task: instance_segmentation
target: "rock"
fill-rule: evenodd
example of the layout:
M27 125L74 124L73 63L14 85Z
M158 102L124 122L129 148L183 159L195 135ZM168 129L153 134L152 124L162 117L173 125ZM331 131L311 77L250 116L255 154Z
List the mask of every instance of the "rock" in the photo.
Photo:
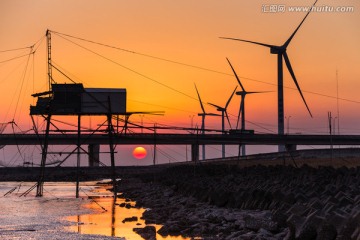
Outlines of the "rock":
M310 223L308 223L306 222L301 228L299 231L299 235L295 238L298 240L315 240L317 236L317 230L315 226Z
M337 231L335 227L331 224L326 222L322 224L322 225L318 231L318 235L316 239L319 240L335 240L337 236Z
M228 193L225 191L219 189L217 190L213 190L210 194L209 199L210 197L210 204L217 205L215 206L221 207L225 206L227 204L228 200Z
M285 228L287 225L286 220L287 222L287 216L282 212L277 210L277 211L274 212L272 216L272 220L277 223L278 226L282 228Z
M296 227L293 221L289 221L288 224L288 229L289 229L287 233L284 238L284 240L295 240L296 231Z
M350 170L346 168L339 170L329 167L314 168L307 166L298 168L286 166L274 166L270 167L258 166L241 169L228 165L205 165L178 166L165 168L154 177L154 174L137 175L137 181L123 182L120 187L125 189L123 197L136 200L136 205L152 209L143 214L146 223L156 223L164 225L159 231L162 235L177 235L181 234L190 238L203 235L205 239L311 239L316 238L320 240L337 238L342 239L357 238L360 234L360 224L356 212L360 212L360 191L358 187L360 183L360 167ZM266 215L264 211L252 211L253 210L270 209L272 215ZM125 202L122 207L130 206Z
M256 218L252 216L248 215L244 217L245 224L245 228L247 228L254 231L258 231L262 228L268 231L275 232L279 231L278 230L278 226L277 223L269 219L260 218Z
M205 217L207 221L208 222L214 224L221 224L221 218L220 220L219 216L216 215L211 213L212 214L210 214L206 216Z
M138 218L136 216L132 216L134 217L124 218L122 222L125 223L125 222L129 222L138 221Z
M285 230L279 233L274 235L274 238L278 240L289 240L287 237L290 231L288 230L290 229L285 229Z
M347 217L343 215L339 214L335 212L335 213L328 217L328 222L334 226L335 226L338 233L340 232L341 228L346 221Z
M298 215L292 214L288 217L287 222L287 224L289 228L290 231L288 235L288 239L295 239L300 233L301 228L304 224L306 219L303 217Z
M140 235L143 238L147 240L156 240L156 230L154 226L147 226L143 228L133 228L133 231Z
M166 236L170 235L171 236L176 236L180 235L180 231L181 227L178 224L174 223L172 224L167 224L161 227L161 228L156 232L162 236Z
M236 232L234 232L229 235L226 239L227 240L241 239L241 235L244 233L240 231Z
M353 239L360 239L360 227L357 227L353 233L351 237Z
M356 213L346 220L342 227L338 233L337 239L345 240L346 239L358 239L356 235L360 235L358 232L359 231L360 213L360 212L356 212Z
M286 194L283 199L284 202L289 204L292 205L296 202L296 201L295 197L293 193L288 193L290 194Z

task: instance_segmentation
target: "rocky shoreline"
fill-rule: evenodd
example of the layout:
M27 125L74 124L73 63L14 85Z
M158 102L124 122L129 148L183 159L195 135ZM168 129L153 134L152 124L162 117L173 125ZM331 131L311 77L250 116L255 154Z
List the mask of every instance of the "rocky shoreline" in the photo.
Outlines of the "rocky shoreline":
M360 168L339 168L325 167L313 168L305 165L299 168L288 166L259 166L243 168L231 167L227 165L197 165L195 166L177 166L162 170L160 173L153 174L129 175L124 177L118 184L118 192L122 192L122 197L129 198L136 201L136 205L150 209L142 215L147 224L156 223L164 226L157 232L164 236L170 235L175 236L180 235L192 238L199 237L203 239L342 239L360 239ZM141 235L146 239L155 239L152 228L149 234L144 233L145 228Z

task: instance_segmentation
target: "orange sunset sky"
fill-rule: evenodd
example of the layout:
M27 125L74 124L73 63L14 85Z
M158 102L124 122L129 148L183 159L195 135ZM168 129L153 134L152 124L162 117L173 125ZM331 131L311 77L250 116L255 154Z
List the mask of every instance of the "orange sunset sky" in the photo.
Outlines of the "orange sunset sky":
M176 126L190 127L193 118L193 126L201 127L201 118L196 115L201 111L194 86L195 82L203 101L224 105L237 84L225 57L230 59L247 91L271 91L267 93L248 96L246 100L246 127L260 133L277 133L277 58L266 48L241 42L219 39L223 37L240 38L282 46L300 22L307 12L289 12L288 6L311 6L314 1L286 0L256 0L252 1L224 0L171 1L167 0L107 0L103 1L91 0L1 0L0 5L0 122L15 121L22 130L30 129L29 105L34 103L30 94L47 90L46 61L46 41L43 37L47 29L57 32L106 44L131 51L135 53L108 48L58 34L52 33L52 58L54 63L75 80L89 87L126 88L128 96L127 111L166 111L164 116L143 116L144 123L151 125L155 123ZM335 118L339 112L340 127L336 119L336 128L342 134L360 134L359 120L360 116L360 1L319 0L316 6L341 7L353 7L352 12L312 12L306 20L288 47L287 51L296 76L314 118L310 117L284 64L285 117L291 116L290 121L285 121L285 132L288 126L291 133L314 134L328 134L327 114L330 110ZM241 97L235 95L228 108L232 124L235 125ZM29 58L25 56L11 61L6 60L29 53L29 49L3 52L7 50L31 46L36 43L36 53ZM221 118L209 116L206 120L206 128L221 129ZM285 6L285 12L269 12L269 5ZM58 83L70 82L54 70L54 78ZM140 123L141 115L133 115L130 120ZM82 48L88 48L112 61L104 59ZM205 104L206 111L216 113L216 109ZM160 60L153 57L174 61L182 64ZM9 126L5 131L12 132Z

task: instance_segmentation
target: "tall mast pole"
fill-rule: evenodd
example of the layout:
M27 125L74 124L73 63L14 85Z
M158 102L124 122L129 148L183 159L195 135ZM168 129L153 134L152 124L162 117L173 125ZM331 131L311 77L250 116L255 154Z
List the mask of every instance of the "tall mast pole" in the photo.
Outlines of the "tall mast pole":
M48 116L45 118L47 122L46 125L45 137L44 144L42 148L42 158L40 168L40 177L37 183L37 192L36 196L38 197L42 197L43 195L43 189L45 170L46 160L47 156L48 144L48 139L50 127L51 115L51 101L49 101L48 105L49 109ZM51 37L50 32L48 29L46 32L47 42L48 52L47 50L48 58L48 71L49 91L51 91L52 72L51 57Z
M47 43L47 54L48 70L48 87L49 91L51 91L52 75L52 71L51 54L51 35L50 30L48 30L46 31Z

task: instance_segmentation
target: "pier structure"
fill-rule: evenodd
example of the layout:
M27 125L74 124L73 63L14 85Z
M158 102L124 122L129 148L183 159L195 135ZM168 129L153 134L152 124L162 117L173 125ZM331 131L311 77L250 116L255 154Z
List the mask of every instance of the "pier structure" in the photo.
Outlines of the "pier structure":
M99 157L100 151L100 145L98 144L89 144L88 147L88 163L89 167L99 167L100 163L100 155Z
M192 151L196 152L196 148L200 145L222 145L223 142L226 145L240 145L238 144L273 146L281 144L287 145L289 150L295 151L300 146L329 146L333 145L346 147L354 147L358 148L360 145L360 135L339 135L311 134L291 134L287 135L269 134L207 134L200 134L185 133L183 134L169 133L138 133L115 133L112 138L115 145L154 145L155 142L158 145L190 145L194 147ZM47 134L14 133L16 134L0 134L0 145L37 145L45 140ZM76 145L77 138L77 134L66 133L68 134L51 133L47 136L49 145ZM95 134L85 133L80 135L81 145L108 145L108 136L104 134Z
M38 98L35 106L30 106L30 115L33 122L33 128L39 140L39 132L37 127L33 118L34 114L43 116L46 122L45 137L41 142L42 156L40 166L40 175L37 184L37 191L36 196L42 196L43 192L44 176L48 150L50 126L57 128L55 124L51 121L53 116L77 116L77 134L76 138L77 170L80 166L80 158L81 150L87 152L81 146L81 116L85 115L90 116L94 115L107 117L107 133L111 159L111 165L113 173L112 179L114 187L114 195L116 198L116 177L113 139L114 131L112 123L112 116L126 115L126 89L104 88L84 88L82 84L75 82L60 70L52 64L51 31L46 30L47 48L47 60L48 82L48 91L31 95ZM98 165L99 161L99 152L100 148L98 144L89 145L89 165ZM54 68L70 80L72 84L59 84L54 81L52 72ZM77 172L76 197L79 198L79 172ZM70 156L75 150L68 155Z
M115 175L115 163L113 137L114 133L114 128L112 124L113 115L126 115L126 89L94 88L84 88L82 84L60 84L52 83L50 91L33 94L32 97L37 97L37 101L36 105L30 107L30 115L40 115L44 117L46 122L46 128L44 138L41 139L37 127L33 119L34 127L37 138L41 140L42 152L42 157L40 167L41 171L37 186L37 196L43 196L43 190L44 177L50 132L50 126L57 128L55 124L51 121L52 116L77 116L76 152L77 156L77 167L80 167L80 158L81 150L89 154L89 161L90 165L95 166L99 164L99 153L100 148L99 144L94 143L89 145L88 152L81 147L82 143L81 116L107 116L107 137L110 150L111 162L111 166L114 170L113 179L114 187L116 183ZM77 181L76 194L77 198L79 195L79 181Z

